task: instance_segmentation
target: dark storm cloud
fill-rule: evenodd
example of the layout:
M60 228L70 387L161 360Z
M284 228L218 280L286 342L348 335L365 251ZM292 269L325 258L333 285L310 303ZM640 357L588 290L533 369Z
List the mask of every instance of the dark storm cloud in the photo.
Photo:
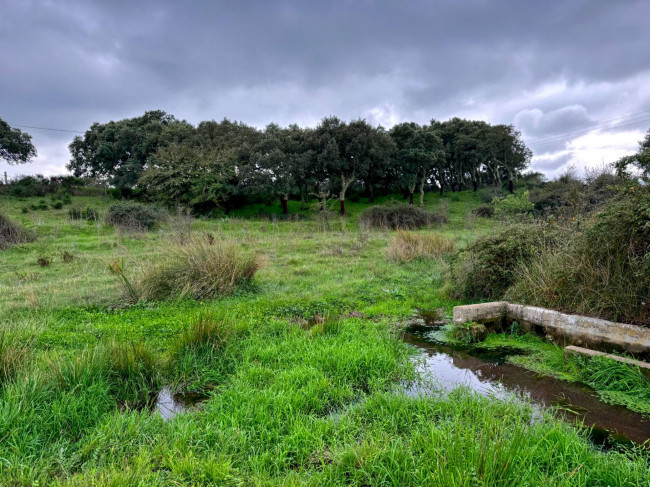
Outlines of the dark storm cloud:
M84 130L93 122L139 115L146 109L161 108L190 121L227 117L263 127L267 122L314 124L325 115L335 114L348 119L360 116L385 125L408 119L423 122L457 116L482 118L497 123L516 123L537 154L545 154L534 167L556 169L569 162L587 164L571 145L574 138L587 134L587 127L628 134L615 140L619 151L634 149L636 139L650 123L650 44L646 21L650 14L650 4L643 1L508 2L504 1L372 2L368 1L260 2L163 2L39 2L2 0L0 23L0 116L11 123ZM11 172L60 172L68 157L65 148L72 134L31 130L40 153L37 162ZM599 125L601 121L648 110L648 118L621 118L635 123Z

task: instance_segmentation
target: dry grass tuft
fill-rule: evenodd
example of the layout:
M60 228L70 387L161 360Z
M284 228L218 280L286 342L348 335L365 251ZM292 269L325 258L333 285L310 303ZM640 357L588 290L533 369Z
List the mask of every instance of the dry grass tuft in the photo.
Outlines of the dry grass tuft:
M194 238L181 245L173 245L168 249L139 276L134 285L139 299L152 300L181 297L191 297L195 299L211 298L219 296L231 295L236 289L249 283L263 264L260 256L243 253L234 242L215 241L211 242L203 236Z
M19 244L32 242L36 239L35 235L18 224L1 214L0 215L0 249L5 249Z
M399 231L397 233L389 243L388 254L391 259L403 262L409 262L418 259L430 259L437 258L446 253L452 252L455 248L455 242L438 234L432 233L418 233Z

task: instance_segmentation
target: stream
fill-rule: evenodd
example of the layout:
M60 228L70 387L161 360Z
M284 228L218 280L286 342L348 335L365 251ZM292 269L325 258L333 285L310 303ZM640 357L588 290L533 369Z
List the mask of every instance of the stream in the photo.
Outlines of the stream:
M641 444L650 438L650 420L637 413L620 406L611 405L601 401L593 391L582 385L536 374L523 368L506 362L506 358L512 351L469 352L455 349L438 343L430 337L433 330L431 326L411 326L403 339L420 350L421 366L420 372L431 375L439 388L449 391L460 386L468 387L480 394L493 397L505 397L513 394L545 407L556 407L559 415L569 421L583 421L586 426L592 427L591 438L594 443L607 447L636 443ZM418 386L414 386L406 392L414 395L427 393Z

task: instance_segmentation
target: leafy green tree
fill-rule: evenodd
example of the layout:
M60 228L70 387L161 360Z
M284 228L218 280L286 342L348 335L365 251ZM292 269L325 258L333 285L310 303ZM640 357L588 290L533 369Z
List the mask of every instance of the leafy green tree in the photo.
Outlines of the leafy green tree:
M395 144L396 150L394 161L396 165L400 181L407 189L409 193L409 203L413 205L415 187L420 184L420 202L423 206L424 186L436 167L444 160L444 154L442 140L439 135L436 124L421 126L411 121L394 126L390 132L391 137Z
M330 183L338 188L341 215L345 215L345 198L347 190L352 183L365 178L374 158L380 157L377 147L377 130L362 119L353 121L348 124L335 117L329 117L322 120L316 131L321 149L319 160L329 177Z
M83 137L77 136L69 146L71 159L67 167L78 177L96 177L106 180L115 187L126 192L135 187L145 167L148 158L165 142L169 140L171 134L164 130L171 125L176 124L185 125L186 132L191 132L189 124L176 120L173 116L162 111L147 111L143 116L103 124L95 123L85 133Z
M276 124L269 124L255 148L252 163L242 170L242 178L246 181L246 185L252 193L272 193L280 198L283 215L288 213L288 201L290 193L297 188L303 178L304 166L308 162L304 157L303 132L296 124L283 129Z
M176 142L159 148L149 159L147 167L142 174L138 183L156 200L168 206L182 205L191 207L195 212L206 213L218 208L226 208L228 200L232 196L236 182L236 153L232 150L207 149Z
M11 165L17 164L21 164L29 162L37 155L37 151L31 141L31 135L16 128L13 128L0 117L0 159Z
M620 175L626 174L630 167L635 167L641 171L641 177L647 181L650 181L650 128L646 134L645 138L639 143L639 147L638 152L630 156L626 156L620 159L614 164L617 171Z

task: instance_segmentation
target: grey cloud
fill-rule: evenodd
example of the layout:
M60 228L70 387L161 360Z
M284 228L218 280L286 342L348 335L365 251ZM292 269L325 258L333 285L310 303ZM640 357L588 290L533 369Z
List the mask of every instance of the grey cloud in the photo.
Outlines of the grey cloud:
M194 123L204 119L229 117L259 126L270 122L312 124L330 113L349 119L360 115L382 124L409 119L421 122L453 116L479 117L498 123L515 123L532 141L611 117L650 109L650 90L642 87L650 78L650 35L645 21L650 15L650 5L645 1L605 2L594 0L535 2L510 2L505 0L413 2L335 0L330 2L175 1L64 1L4 0L0 22L0 116L12 123L84 130L92 123L138 115L148 109L161 108ZM68 159L64 149L72 135L32 131L40 153L38 161L15 171L61 170ZM539 147L548 154L566 148L566 139ZM561 84L564 88L546 93L543 87ZM650 121L640 120L634 128L642 131Z

